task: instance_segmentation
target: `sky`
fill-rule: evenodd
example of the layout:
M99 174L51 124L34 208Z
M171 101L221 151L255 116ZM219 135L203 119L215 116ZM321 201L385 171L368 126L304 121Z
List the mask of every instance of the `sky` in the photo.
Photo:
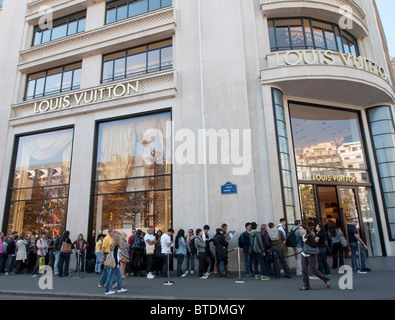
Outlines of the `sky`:
M395 10L395 0L376 0L376 2L382 22L383 26L386 36L388 44L389 50L389 54L393 57L395 57L395 20L394 16Z

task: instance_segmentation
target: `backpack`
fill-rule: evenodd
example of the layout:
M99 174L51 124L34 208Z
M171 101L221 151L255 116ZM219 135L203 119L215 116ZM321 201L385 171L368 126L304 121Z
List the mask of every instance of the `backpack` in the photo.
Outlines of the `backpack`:
M195 245L195 238L194 238L190 240L190 251L192 255L196 255L197 253L197 249Z
M286 241L286 245L289 247L296 247L297 245L298 240L298 236L296 234L297 228L293 228L287 235Z
M250 253L261 254L262 252L261 247L260 249L259 243L257 239L258 235L260 238L260 233L256 233L253 238L252 241L252 243L250 243Z

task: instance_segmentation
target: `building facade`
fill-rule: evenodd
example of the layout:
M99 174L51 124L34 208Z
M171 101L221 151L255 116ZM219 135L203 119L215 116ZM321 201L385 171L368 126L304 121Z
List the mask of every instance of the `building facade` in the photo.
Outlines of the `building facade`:
M0 219L3 232L39 232L43 230L54 236L67 228L75 238L81 232L91 241L100 233L114 227L130 234L131 227L145 229L152 224L158 230L199 228L208 223L213 231L224 222L236 232L230 247L238 246L236 237L244 230L244 222L276 223L284 216L290 228L295 219L302 219L312 226L332 220L345 231L349 217L358 218L362 236L368 245L370 256L395 255L395 188L394 75L379 17L373 0L322 0L300 1L266 0L202 0L192 1L170 0L34 0L4 1L0 13L0 55L1 121L0 147L1 155L0 206L4 209Z

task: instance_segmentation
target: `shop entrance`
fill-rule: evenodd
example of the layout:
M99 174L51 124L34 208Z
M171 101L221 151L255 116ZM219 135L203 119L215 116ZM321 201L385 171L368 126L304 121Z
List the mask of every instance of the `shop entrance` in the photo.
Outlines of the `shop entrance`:
M330 220L336 223L337 227L341 229L346 236L347 234L347 222L352 218L357 218L359 221L359 213L356 195L357 191L355 187L329 186L323 186L317 185L316 188L317 192L318 218L317 220L324 225Z
M299 184L299 190L302 218L308 225L312 231L319 222L325 226L329 220L332 220L343 232L347 237L347 224L350 219L354 217L358 219L359 223L358 227L361 237L368 247L368 254L371 256L381 256L382 252L377 232L377 228L373 218L375 214L372 196L371 187L363 186L345 186L339 185L303 184Z

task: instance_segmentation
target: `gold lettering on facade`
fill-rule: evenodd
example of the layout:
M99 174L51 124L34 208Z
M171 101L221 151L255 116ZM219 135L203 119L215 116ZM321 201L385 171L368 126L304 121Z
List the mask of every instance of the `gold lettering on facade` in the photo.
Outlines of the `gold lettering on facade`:
M326 175L316 174L312 176L314 181L338 182L342 182L357 183L359 178L355 177L340 175Z
M352 67L372 73L387 81L388 81L388 75L383 66L379 66L376 62L362 56L358 57L351 53L346 54L341 52L337 52L329 50L292 50L284 52L276 52L277 66L294 66L303 64L307 65L322 64L332 65L336 64L336 56L337 58L338 64L346 66Z
M133 81L135 82L130 82L118 84L114 86L110 86L102 88L84 91L85 92L76 93L71 96L67 95L50 99L43 100L39 102L34 102L34 114L44 113L50 110L54 111L60 109L68 108L72 106L71 97L73 97L75 102L74 106L78 106L86 104L90 104L101 101L119 97L128 96L132 94L139 93L139 81Z

